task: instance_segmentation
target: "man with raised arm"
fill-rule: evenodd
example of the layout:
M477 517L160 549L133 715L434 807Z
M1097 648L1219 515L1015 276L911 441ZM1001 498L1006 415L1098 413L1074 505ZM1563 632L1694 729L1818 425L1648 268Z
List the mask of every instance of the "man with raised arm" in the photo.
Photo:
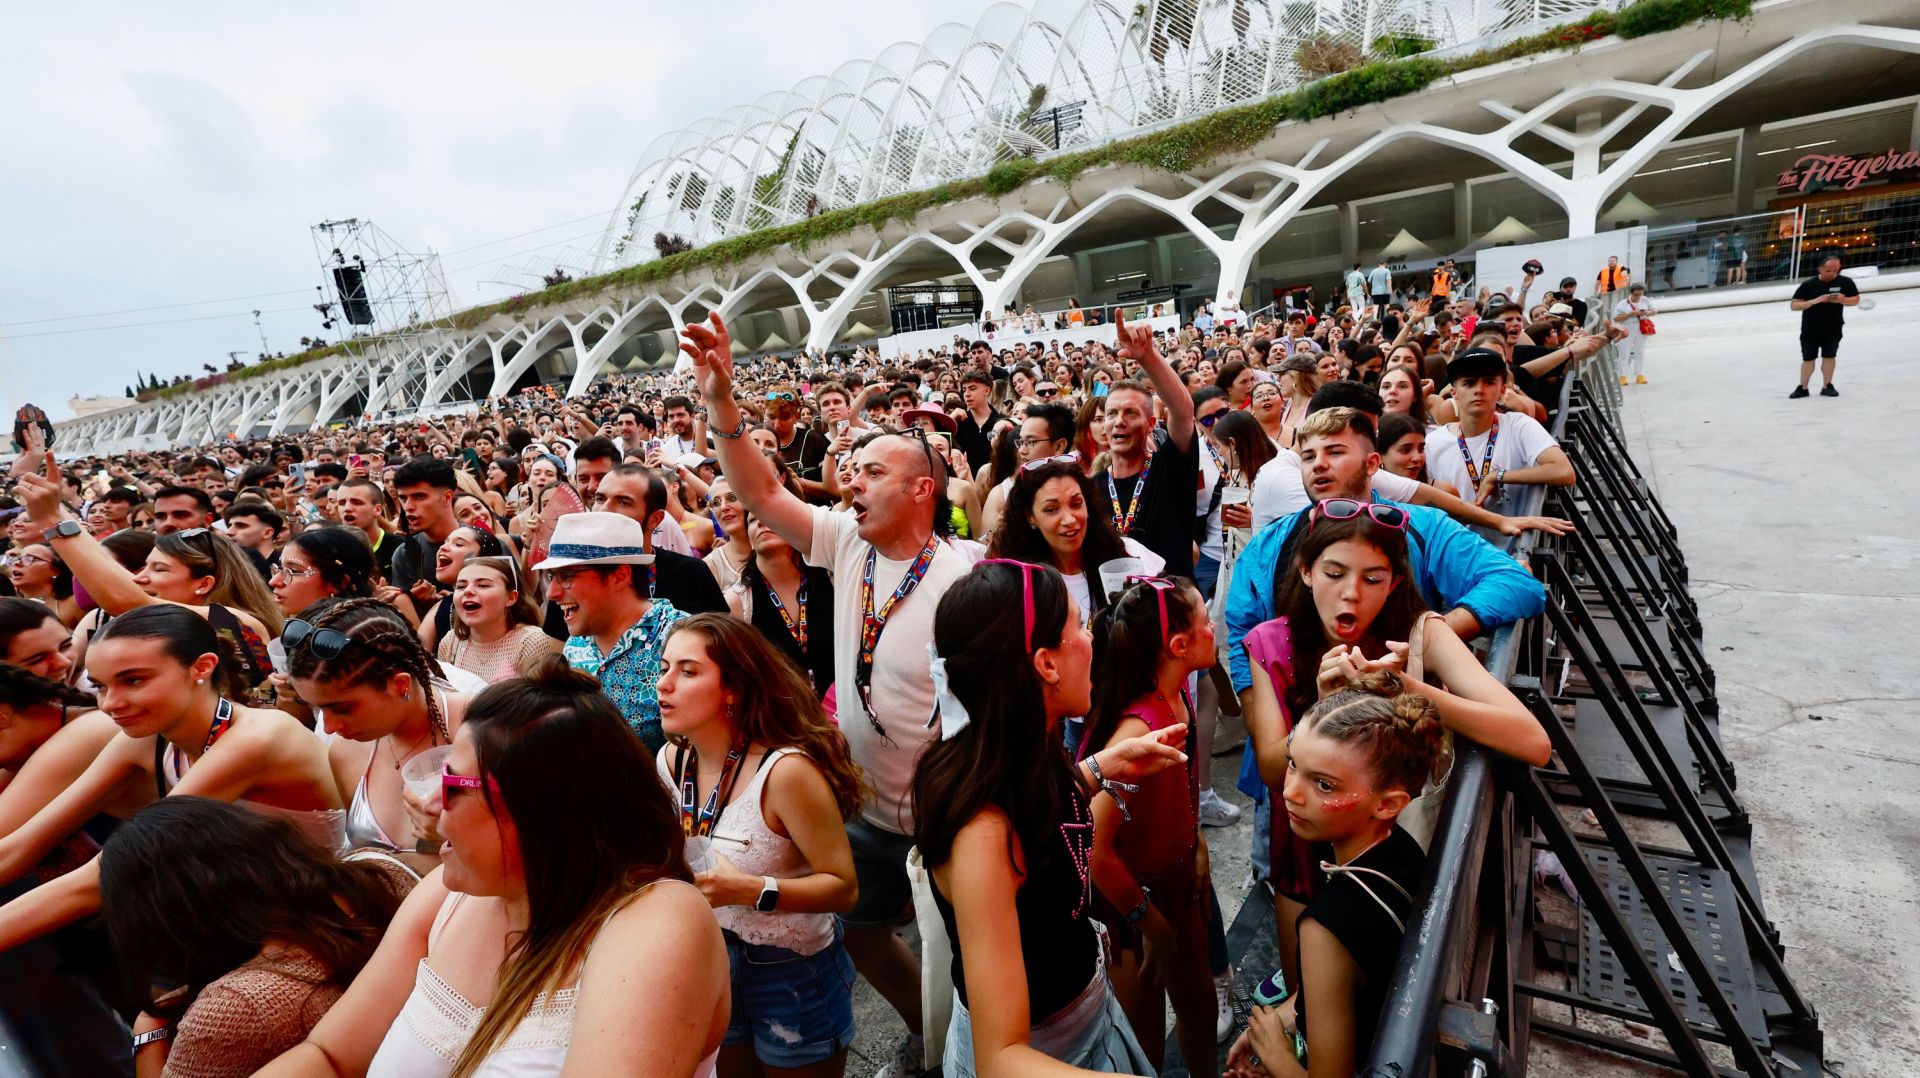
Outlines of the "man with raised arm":
M1179 375L1155 347L1149 323L1128 323L1117 314L1115 325L1121 359L1141 365L1152 385L1130 380L1112 384L1105 403L1111 464L1093 477L1095 496L1091 511L1106 514L1122 537L1131 537L1165 559L1167 574L1191 577L1194 569L1193 544L1195 497L1200 478L1193 402ZM1156 391L1166 410L1166 429L1157 432L1154 404Z
M923 439L906 434L873 434L856 448L851 514L810 505L781 486L772 463L744 439L748 423L733 396L734 367L728 330L716 313L706 324L688 325L680 348L691 357L722 470L744 508L798 551L809 564L829 569L836 581L834 614L837 720L853 758L872 782L874 797L848 826L859 888L858 904L844 916L846 947L857 968L901 1016L911 1034L881 1074L897 1078L922 1069L920 973L918 959L895 931L912 903L906 861L915 828L910 783L921 752L937 735L926 726L935 704L928 659L936 607L945 590L970 570L969 558L936 536L934 524L948 477Z

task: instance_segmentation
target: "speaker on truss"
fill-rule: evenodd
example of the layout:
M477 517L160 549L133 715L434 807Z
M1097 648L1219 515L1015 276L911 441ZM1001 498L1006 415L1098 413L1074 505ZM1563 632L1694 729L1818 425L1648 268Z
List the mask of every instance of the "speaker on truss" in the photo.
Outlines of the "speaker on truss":
M374 319L366 292L363 272L358 266L335 266L331 272L347 322L354 325L371 325Z

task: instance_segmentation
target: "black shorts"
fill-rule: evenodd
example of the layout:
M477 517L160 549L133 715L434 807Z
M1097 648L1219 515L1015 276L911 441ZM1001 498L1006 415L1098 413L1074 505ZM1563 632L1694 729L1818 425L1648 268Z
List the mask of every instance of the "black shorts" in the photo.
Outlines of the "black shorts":
M1389 303L1391 298L1390 294L1380 293L1376 293L1371 296L1373 304L1384 309Z
M841 916L848 926L893 925L901 922L912 906L912 890L906 867L907 855L914 845L914 837L881 829L858 817L846 824L859 891L855 907Z
M1800 341L1802 362L1813 362L1817 355L1829 359L1835 359L1842 335L1835 334L1830 337L1813 337L1801 336Z

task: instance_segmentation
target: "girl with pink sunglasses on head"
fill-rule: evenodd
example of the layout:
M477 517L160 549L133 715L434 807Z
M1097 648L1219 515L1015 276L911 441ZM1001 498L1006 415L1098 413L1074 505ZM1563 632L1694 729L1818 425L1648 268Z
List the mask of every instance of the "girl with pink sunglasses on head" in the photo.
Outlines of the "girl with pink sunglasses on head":
M1215 1073L1217 1008L1207 946L1209 906L1207 855L1200 833L1200 762L1190 737L1185 765L1141 779L1138 793L1124 796L1103 791L1091 801L1095 827L1092 873L1115 952L1113 985L1149 1059L1158 1067L1164 1062L1166 1005L1171 995L1183 1057L1195 1075ZM1091 753L1127 739L1194 722L1190 677L1215 665L1217 649L1204 598L1190 583L1159 576L1134 578L1094 620L1093 698L1082 749Z
M1506 686L1494 679L1439 615L1425 608L1408 564L1407 512L1393 505L1330 497L1315 504L1275 607L1278 616L1250 630L1246 640L1253 681L1242 701L1260 772L1280 807L1289 764L1288 739L1298 721L1315 704L1376 674L1390 674L1409 692L1431 700L1445 729L1537 766L1548 761L1550 742L1538 722ZM1299 943L1295 922L1324 880L1318 866L1323 854L1293 834L1286 815L1276 810L1272 832L1272 873L1281 959L1290 985L1299 984ZM1430 838L1441 789L1432 785L1401 814L1400 823L1423 847ZM1373 1016L1360 1019L1370 1030Z

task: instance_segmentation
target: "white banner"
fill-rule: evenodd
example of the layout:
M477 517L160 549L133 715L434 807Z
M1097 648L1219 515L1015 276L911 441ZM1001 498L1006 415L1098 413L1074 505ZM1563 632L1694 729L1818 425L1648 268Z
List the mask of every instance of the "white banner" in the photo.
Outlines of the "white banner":
M982 334L977 323L895 334L878 339L877 346L883 359L891 360L901 356L951 346L956 337L969 341L985 339L997 351L1011 348L1017 343L1026 343L1030 350L1036 347L1043 351L1056 342L1063 346L1099 341L1111 346L1118 340L1112 324L1074 327L1062 330L1047 329L1031 333L1013 329L998 329L994 332ZM1175 314L1146 320L1158 334L1178 330L1181 321Z
M1607 265L1608 256L1617 256L1635 283L1647 282L1646 248L1647 230L1643 225L1579 238L1528 242L1476 251L1475 282L1498 293L1512 287L1516 295L1524 277L1521 267L1528 259L1537 259L1544 266L1529 296L1530 303L1538 300L1546 291L1555 290L1563 277L1573 277L1578 283L1577 295L1592 295L1601 270Z

